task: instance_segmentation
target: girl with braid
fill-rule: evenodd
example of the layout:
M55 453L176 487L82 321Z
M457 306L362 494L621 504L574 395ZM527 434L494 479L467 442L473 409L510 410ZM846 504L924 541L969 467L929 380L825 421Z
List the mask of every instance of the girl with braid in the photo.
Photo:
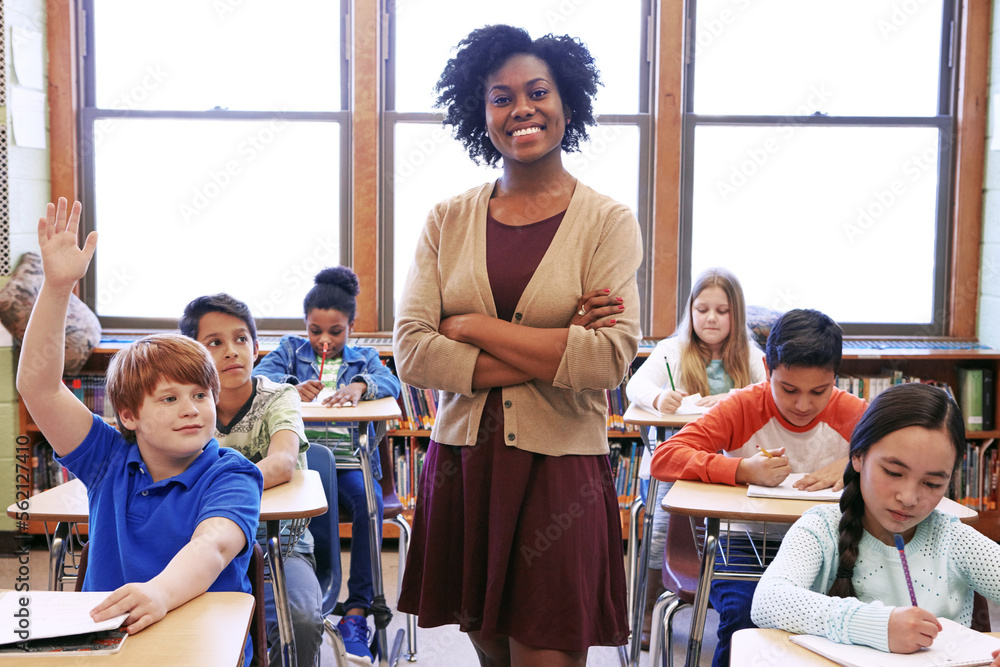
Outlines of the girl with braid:
M941 628L937 616L970 626L974 591L1000 603L1000 546L957 518L934 509L945 494L965 451L965 429L959 408L946 392L934 386L915 383L894 386L876 397L852 433L850 459L844 473L844 490L839 504L818 505L804 513L783 539L780 550L757 586L750 615L757 626L822 636L839 643L862 644L893 653L911 653L930 645ZM893 535L902 535L918 607L912 606ZM993 667L1000 667L1000 658L994 653Z

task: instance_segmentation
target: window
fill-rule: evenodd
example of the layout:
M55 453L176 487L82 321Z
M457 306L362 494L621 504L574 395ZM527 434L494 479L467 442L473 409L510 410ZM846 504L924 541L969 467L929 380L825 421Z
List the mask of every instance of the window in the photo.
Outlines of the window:
M301 327L302 300L319 268L345 262L349 241L347 219L347 80L343 44L346 4L340 0L289 0L280 4L244 2L85 0L77 17L87 36L82 47L81 164L85 227L100 231L98 251L84 286L84 297L106 326L173 327L189 299L223 290L247 302L263 327Z
M396 0L388 2L390 50L387 67L383 139L385 179L384 209L383 288L380 298L382 329L392 329L394 305L399 299L417 240L433 204L497 177L500 171L476 166L453 137L450 127L441 126L443 114L434 110L434 85L458 42L475 28L494 23L506 23L525 28L534 38L548 33L568 34L581 39L594 55L604 83L595 100L598 125L589 129L590 139L578 152L564 155L564 165L581 181L631 207L643 227L643 238L648 239L649 150L652 141L649 115L650 73L647 47L651 8L648 0L602 0L584 3L561 0L511 1L498 6L454 0ZM640 290L645 299L645 267L640 274Z
M948 257L954 130L956 5L950 0L901 3L891 0L845 0L835 3L780 0L755 4L742 0L690 0L689 5L689 49L684 100L684 118L680 294L687 296L693 277L709 266L724 265L740 277L748 303L781 311L798 307L818 308L842 323L846 333L940 335L946 331L945 304L949 273Z

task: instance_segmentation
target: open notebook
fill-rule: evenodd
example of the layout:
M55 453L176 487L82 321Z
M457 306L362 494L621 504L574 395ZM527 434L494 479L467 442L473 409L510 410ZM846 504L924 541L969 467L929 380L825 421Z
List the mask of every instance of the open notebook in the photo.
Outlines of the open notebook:
M0 594L0 617L6 620L0 624L0 653L20 652L33 653L44 653L74 651L86 651L91 654L117 652L127 635L119 627L126 618L126 614L96 624L89 616L90 610L107 597L107 592L76 592L42 591L19 592L9 591Z
M752 484L748 486L747 497L775 498L784 499L810 500L818 502L829 501L835 502L840 500L842 491L833 492L830 488L817 491L805 491L794 488L793 484L807 473L792 473L781 484L775 487L769 487Z
M788 638L793 642L846 667L931 667L946 666L950 667L988 665L992 662L991 652L1000 648L1000 638L977 632L948 619L938 618L943 627L931 647L911 654L886 653L866 646L838 644L825 638L811 635L793 635Z

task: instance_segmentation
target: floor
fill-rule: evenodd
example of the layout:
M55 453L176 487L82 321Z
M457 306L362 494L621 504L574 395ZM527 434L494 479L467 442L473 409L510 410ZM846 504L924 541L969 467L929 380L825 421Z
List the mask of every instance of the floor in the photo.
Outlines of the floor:
M477 667L478 660L470 642L454 625L435 628L418 628L416 660L410 664L434 667ZM31 588L42 589L47 588L47 552L43 538L36 538L31 547L28 571ZM383 553L383 574L386 599L394 601L398 585L398 556L393 542L387 539ZM690 619L690 610L683 610L677 615L674 628L674 665L683 665ZM2 553L0 559L0 590L13 588L21 566L12 553ZM717 616L711 609L708 613L700 667L710 665L715 643ZM619 667L617 651L604 647L591 649L587 663L588 667ZM405 628L405 617L396 613L387 630L390 646L399 629ZM336 667L329 645L323 645L322 667ZM991 603L991 619L994 628L1000 628L1000 608ZM648 653L642 652L639 666L648 667ZM344 572L348 570L348 552L344 551ZM398 662L400 666L408 664L405 657Z

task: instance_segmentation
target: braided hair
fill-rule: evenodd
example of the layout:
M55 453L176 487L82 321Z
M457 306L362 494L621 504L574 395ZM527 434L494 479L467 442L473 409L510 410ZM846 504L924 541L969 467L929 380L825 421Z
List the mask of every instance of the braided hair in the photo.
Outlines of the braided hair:
M851 463L855 457L863 458L873 445L892 433L911 426L917 426L930 430L946 432L955 449L954 471L960 465L964 451L965 430L961 412L953 399L944 390L934 386L918 383L910 383L892 386L874 399L854 429L851 440L850 458L844 472L844 489L840 501L842 516L840 521L839 562L836 578L828 593L832 597L856 597L852 579L863 529L865 506L860 483L860 474Z

